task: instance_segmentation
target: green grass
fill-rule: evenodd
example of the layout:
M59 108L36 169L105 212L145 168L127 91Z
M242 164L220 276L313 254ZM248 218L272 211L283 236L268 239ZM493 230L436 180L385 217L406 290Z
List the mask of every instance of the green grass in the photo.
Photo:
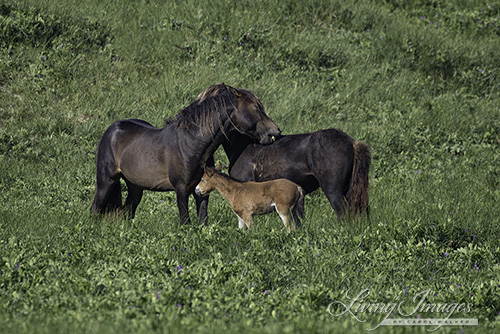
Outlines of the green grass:
M211 333L363 332L376 326L386 314L356 311L363 324L347 313L334 318L327 309L334 300L348 304L361 290L370 289L365 302L400 303L408 315L419 293L431 289L426 302L438 304L462 304L471 306L470 312L455 312L450 318L478 318L480 327L441 327L438 332L497 332L500 328L500 153L499 2L449 1L209 1L65 1L4 1L0 2L0 333L202 332ZM222 197L214 193L209 203L209 227L179 226L174 193L146 193L133 220L89 216L94 188L96 147L101 135L114 120L139 117L159 127L210 85L221 82L254 91L283 132L289 134L334 127L368 143L372 150L370 178L371 219L338 222L321 190L306 197L306 216L303 229L288 235L277 214L257 217L254 231L238 231L237 220ZM376 333L424 332L430 328L389 326L377 328ZM409 317L440 317L444 314L417 312ZM332 304L331 313L342 313L342 305ZM217 152L216 159L228 162L222 151ZM191 201L191 221L196 221L194 205Z

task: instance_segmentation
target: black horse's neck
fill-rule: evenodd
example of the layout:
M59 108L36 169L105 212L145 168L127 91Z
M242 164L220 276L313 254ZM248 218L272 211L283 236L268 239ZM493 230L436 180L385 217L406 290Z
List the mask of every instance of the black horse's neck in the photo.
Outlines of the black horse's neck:
M238 159L242 153L247 147L249 145L253 143L252 139L245 135L236 132L231 135L228 140L224 140L222 144L225 152L229 160L229 171L232 166Z
M213 156L218 147L225 141L227 140L226 138L226 134L225 134L221 131L219 131L208 145L205 150L200 159L201 164L204 165L210 166L214 167L214 161Z
M213 155L219 146L229 138L234 132L238 133L238 129L231 119L231 115L235 110L235 102L234 97L224 94L224 96L210 97L200 103L194 102L180 113L175 120L173 125L183 130L184 135L181 141L185 143L185 146L189 146L190 154L193 158L197 159L199 164L204 165L204 164L213 165Z

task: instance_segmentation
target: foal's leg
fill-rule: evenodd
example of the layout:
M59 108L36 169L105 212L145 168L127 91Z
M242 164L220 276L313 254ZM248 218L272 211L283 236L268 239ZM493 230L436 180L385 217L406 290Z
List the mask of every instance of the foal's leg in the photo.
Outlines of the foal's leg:
M238 218L238 225L239 229L245 229L246 227L245 221L238 215L236 214Z
M243 212L235 212L238 217L239 223L239 228L242 229L246 224L246 226L248 229L252 229L254 225L253 218L252 214Z
M142 198L143 194L143 190L142 188L127 181L126 180L128 190L128 194L125 203L125 208L126 210L130 210L130 218L134 218L137 207L139 204Z
M278 213L289 233L290 232L293 230L295 230L295 227L292 223L291 209L288 207L280 207L276 206L276 210Z

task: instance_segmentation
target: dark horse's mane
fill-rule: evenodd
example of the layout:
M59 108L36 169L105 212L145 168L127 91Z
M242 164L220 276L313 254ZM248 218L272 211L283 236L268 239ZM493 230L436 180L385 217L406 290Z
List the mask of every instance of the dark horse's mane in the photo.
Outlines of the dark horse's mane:
M187 129L193 126L202 130L207 130L213 135L216 131L216 127L222 127L222 117L230 118L230 113L238 107L237 98L243 96L247 97L249 101L258 104L259 106L263 105L253 92L243 89L237 89L221 83L209 87L199 94L197 98L188 106L179 112L174 119L169 119L165 121L165 125L174 123L176 127ZM221 115L221 111L225 111L226 115ZM229 104L233 108L226 108Z

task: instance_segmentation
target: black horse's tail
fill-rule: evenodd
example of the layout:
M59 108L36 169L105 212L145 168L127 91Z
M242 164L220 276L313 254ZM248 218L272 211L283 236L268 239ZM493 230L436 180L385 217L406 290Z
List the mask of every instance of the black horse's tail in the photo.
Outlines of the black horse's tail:
M368 191L369 189L369 171L371 160L371 155L369 147L363 142L359 141L355 141L353 145L354 151L354 161L351 180L346 197L350 207L350 214L354 216L365 211L369 215Z

